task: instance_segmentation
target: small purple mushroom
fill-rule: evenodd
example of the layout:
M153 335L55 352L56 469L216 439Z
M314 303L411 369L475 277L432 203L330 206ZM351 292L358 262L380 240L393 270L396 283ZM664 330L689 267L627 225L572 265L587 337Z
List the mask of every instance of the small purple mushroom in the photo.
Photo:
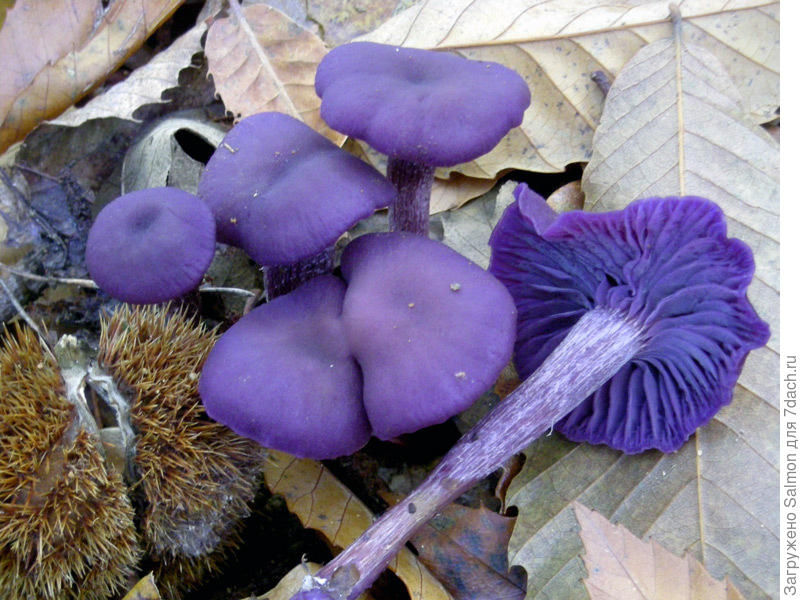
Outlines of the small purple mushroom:
M478 266L441 243L408 233L386 233L361 236L348 245L342 259L342 274L348 285L342 312L342 317L352 351L362 369L364 380L364 403L375 437L388 439L438 423L469 407L493 382L510 359L509 343L514 337L516 313L503 286Z
M215 231L214 218L207 206L196 196L176 188L154 188L131 192L116 199L103 208L98 215L89 232L86 248L86 264L91 276L100 288L114 298L134 304L156 303L180 297L198 286L213 257L215 248Z
M200 377L200 393L209 416L263 445L304 457L323 459L351 453L364 445L371 434L385 440L441 422L468 407L488 388L511 357L516 317L513 301L501 282L445 245L413 234L389 233L364 235L345 248L341 267L348 286L332 276L322 275L248 314L223 335L209 355Z
M332 247L339 236L361 219L390 204L395 198L394 189L380 173L362 161L344 151L300 121L282 113L266 112L253 115L239 121L225 137L210 159L200 180L198 194L210 207L215 216L219 241L243 248L257 263L268 268L267 284L270 297L285 293L303 281L332 269Z
M340 317L345 288L342 281L330 275L322 275L288 293L254 309L235 324L216 343L205 363L199 383L199 392L210 417L262 445L305 457L324 458L352 453L364 445L370 436L370 427L363 407L361 374L348 346Z
M511 129L520 125L531 98L527 83L514 71L497 63L471 60L445 53L365 42L354 42L337 47L324 57L317 70L315 85L317 95L322 99L321 116L332 128L364 141L388 156L387 177L398 188L398 199L390 208L390 219L393 230L407 231L427 236L429 201L435 166L454 166L472 160L490 151Z
M328 592L341 573L358 573L359 581L335 597L353 599L366 589L410 536L439 510L556 424L574 438L607 443L634 453L651 447L674 451L694 429L707 422L729 399L747 353L765 343L770 334L745 297L754 268L751 250L741 242L727 238L722 211L708 200L697 198L656 198L635 202L622 211L603 214L577 212L556 216L541 198L522 185L514 192L518 200L506 210L492 237L492 271L509 286L519 308L517 362L527 378L450 450L419 488L380 517L363 535L315 574L314 585Z

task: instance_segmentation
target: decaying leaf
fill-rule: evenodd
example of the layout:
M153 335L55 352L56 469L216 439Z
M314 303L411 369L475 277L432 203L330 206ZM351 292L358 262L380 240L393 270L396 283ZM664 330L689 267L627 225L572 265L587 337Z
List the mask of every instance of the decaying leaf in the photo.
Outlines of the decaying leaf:
M505 168L516 168L540 172L559 172L569 163L586 161L590 157L592 136L601 114L604 99L600 88L590 79L593 72L601 70L613 78L623 66L644 44L671 36L669 0L599 2L595 0L555 0L537 3L530 0L427 0L410 7L361 39L393 44L450 51L471 58L501 62L522 74L530 84L533 100L521 127L513 130L496 149L474 162L457 167L458 171L474 177L492 177ZM696 2L685 0L676 3L682 13L685 38L715 54L732 76L736 85L746 91L745 110L763 121L771 120L778 105L778 1L744 0L732 4L723 0Z
M585 201L585 196L581 187L580 181L572 181L555 190L547 199L547 203L558 213L566 212L574 210L583 210Z
M638 538L620 525L614 525L601 515L576 502L572 505L581 529L580 535L585 549L584 562L589 576L584 581L591 600L659 600L669 598L690 598L700 600L745 600L741 594L730 581L719 581L710 576L703 566L690 555L680 558L652 540L648 543Z
M521 600L525 594L524 574L509 571L506 556L507 545L515 519L498 514L485 508L476 509L452 503L440 512L411 539L419 554L419 558L445 585L455 600Z
M408 4L408 0L357 0L353 1L343 0L311 0L306 3L309 18L321 26L323 38L327 44L334 46L344 43L357 36L372 30L392 16L399 6Z
M490 252L488 240L492 230L502 215L506 207L514 201L512 193L516 184L508 181L506 184L463 206L459 210L441 213L439 217L443 226L443 242L483 268L488 268Z
M158 589L152 572L150 572L136 583L124 597L123 600L161 600L161 596Z
M203 145L209 156L222 140L226 132L226 128L205 118L201 118L202 112L189 112L171 116L155 122L126 153L122 168L122 193L154 187L173 186L195 194L204 162L195 159L181 148L181 139L191 140L194 145Z
M58 115L88 92L138 48L181 4L183 0L121 0L111 3L104 14L101 1L44 3L37 0L18 0L6 15L6 21L0 31L0 152L22 138L38 123Z
M92 99L80 108L73 107L51 122L56 125L77 126L91 119L111 117L134 120L134 114L141 106L164 102L162 96L163 92L177 86L180 72L191 65L192 56L202 51L200 40L207 28L205 23L201 22L178 38L146 64L136 69L123 80Z
M453 171L447 179L435 178L430 201L430 213L433 214L461 207L465 203L486 193L493 188L497 180L468 177Z
M230 17L215 21L209 30L205 48L209 69L217 89L227 109L238 118L265 111L281 111L298 119L340 144L344 136L329 129L319 116L320 101L314 90L314 79L317 65L327 51L322 40L279 11L266 5L255 4L242 8L233 3Z
M265 483L272 493L283 496L289 509L297 515L304 527L320 531L333 546L344 548L354 541L374 520L368 508L342 484L319 462L306 459L300 459L275 451L269 451L264 468ZM451 596L407 548L403 548L388 566L405 584L412 600L451 600Z

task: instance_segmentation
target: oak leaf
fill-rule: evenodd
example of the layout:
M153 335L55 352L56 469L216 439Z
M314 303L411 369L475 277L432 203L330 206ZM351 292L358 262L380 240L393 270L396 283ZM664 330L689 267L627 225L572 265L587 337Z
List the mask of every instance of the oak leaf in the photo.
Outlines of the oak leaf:
M112 3L104 13L101 0L46 3L35 0L18 0L8 12L0 33L0 153L22 138L40 122L57 116L87 93L125 61L181 4L183 0L120 0Z

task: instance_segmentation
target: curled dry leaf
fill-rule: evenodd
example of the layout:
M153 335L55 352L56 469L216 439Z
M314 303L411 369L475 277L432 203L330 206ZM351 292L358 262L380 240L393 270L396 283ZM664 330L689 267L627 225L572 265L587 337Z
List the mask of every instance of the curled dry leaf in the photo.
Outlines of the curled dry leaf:
M589 576L584 581L591 600L657 600L665 598L695 598L705 600L745 600L743 596L729 580L720 581L713 578L699 562L690 555L681 558L671 553L655 541L645 542L620 525L614 525L600 514L576 502L572 506L581 528L580 534L585 550L583 560Z
M452 503L438 514L413 537L411 541L418 552L420 560L444 583L455 600L476 600L480 599L507 600L522 600L525 595L525 581L524 574L509 571L506 556L507 545L515 519L498 514L484 507L476 509Z
M501 169L514 168L540 172L561 171L568 163L588 161L591 153L592 137L603 107L603 93L590 77L598 69L613 78L632 56L648 43L671 35L669 0L642 1L552 0L544 3L527 0L428 0L417 3L360 39L392 44L454 52L470 58L500 62L520 72L530 85L533 101L520 128L513 130L495 150L471 163L457 167L458 171L474 177L494 177ZM685 36L716 55L731 74L739 87L746 90L745 109L763 121L771 120L778 105L778 51L779 29L777 1L745 0L733 4L724 0L684 1L675 2L683 15Z
M6 15L6 20L0 32L0 152L22 138L40 122L57 116L87 93L120 65L176 10L183 0L121 0L111 3L105 13L99 0L46 3L35 0L18 0Z
M141 106L164 102L162 95L165 91L178 86L180 72L191 65L192 56L202 51L200 40L207 28L203 21L178 38L146 64L134 70L122 81L114 85L79 108L73 107L50 123L65 126L77 126L91 119L111 117L134 120L134 114Z
M158 589L152 571L139 580L124 597L123 600L161 600L161 596Z
M205 49L210 73L213 77L216 88L226 107L237 119L262 111L280 111L299 119L337 143L341 143L345 137L329 128L318 115L320 102L314 90L314 81L317 65L327 51L321 39L279 11L266 5L255 4L242 8L233 2L230 17L216 20L209 29Z
M272 493L283 496L289 509L297 515L304 527L320 531L332 545L341 548L348 546L372 523L373 517L368 508L342 484L319 462L306 459L300 459L275 451L269 451L264 467L265 484ZM411 600L452 600L450 595L408 549L404 548L387 566L406 584Z

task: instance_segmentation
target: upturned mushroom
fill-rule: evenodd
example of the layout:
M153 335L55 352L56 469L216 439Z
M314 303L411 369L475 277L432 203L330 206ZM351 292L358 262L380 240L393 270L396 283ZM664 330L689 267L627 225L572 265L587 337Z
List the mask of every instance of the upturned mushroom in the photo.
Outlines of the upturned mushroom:
M207 358L199 382L200 394L209 416L265 446L301 456L323 459L351 453L365 444L371 435L385 440L441 422L468 407L488 388L511 357L516 311L505 287L484 270L439 242L410 234L386 233L364 235L347 246L342 258L342 273L347 285L329 274L317 277L288 294L251 311L225 333Z
M259 264L265 267L265 282L270 298L287 292L313 276L332 271L333 246L338 237L363 218L392 203L396 192L377 170L341 149L300 121L282 113L266 112L246 117L237 123L225 137L208 162L198 186L198 195L210 206L216 221L218 241L242 248Z
M331 600L352 599L367 588L416 529L444 506L557 423L570 437L609 444L630 453L650 448L676 450L696 428L708 422L722 405L731 401L732 390L748 352L766 343L770 332L745 297L754 269L752 253L742 241L727 238L722 210L703 198L654 198L636 202L621 211L602 214L575 212L556 216L538 195L521 185L515 192L517 201L508 208L493 234L491 270L511 288L519 313L516 363L528 378L457 443L419 487L375 522L361 537L316 573L307 587L322 590ZM347 573L358 574L352 582Z
M511 129L520 125L531 98L529 88L523 78L514 71L498 63L471 60L447 53L365 42L355 42L336 47L324 57L316 72L315 89L321 100L321 117L334 129L361 140L388 156L387 177L398 188L398 199L390 208L390 223L393 230L406 231L427 236L430 193L436 167L451 166L472 160L490 151Z
M215 228L213 216L205 204L196 196L176 188L151 188L132 192L115 199L99 212L89 232L85 258L90 275L100 288L111 296L122 301L137 304L157 303L180 297L198 286L211 262L215 248Z

